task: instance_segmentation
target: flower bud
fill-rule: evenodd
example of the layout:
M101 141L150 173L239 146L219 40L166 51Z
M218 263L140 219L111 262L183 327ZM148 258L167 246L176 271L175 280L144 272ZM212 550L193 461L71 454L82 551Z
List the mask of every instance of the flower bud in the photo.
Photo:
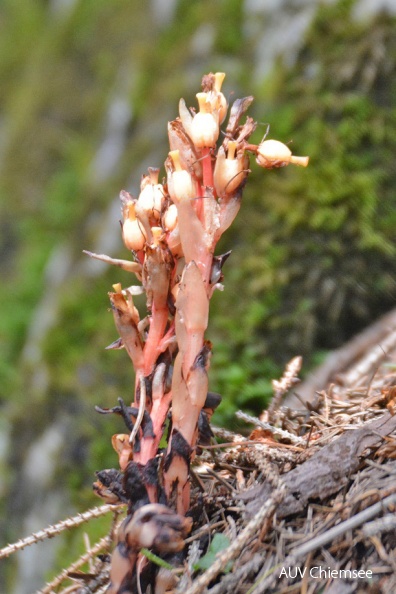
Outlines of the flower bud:
M286 145L279 141L275 140L264 140L258 147L256 161L261 167L269 169L282 167L287 165L290 163L306 167L309 161L309 157L303 157L293 156L290 149Z
M179 228L177 224L174 229L168 233L167 238L167 245L170 251L174 257L179 258L183 257L183 251L181 243Z
M112 436L111 442L114 449L117 453L119 457L119 461L120 469L124 471L129 461L133 455L131 446L129 443L129 435L125 434L116 434Z
M135 206L134 202L131 202L126 205L125 211L127 217L124 221L122 228L122 234L124 243L128 250L138 251L143 249L146 240L146 236L142 226L136 217L135 210Z
M141 184L141 192L138 199L139 206L146 212L149 217L153 217L159 221L163 201L164 199L164 190L163 185L158 183L158 179L159 169L149 168L149 175L143 177Z
M233 141L229 141L228 145L227 156L223 147L220 147L217 156L214 172L214 183L217 195L220 197L231 195L241 184L248 174L248 160L243 151L236 153L237 142Z
M198 93L196 96L198 100L200 110L193 119L191 125L191 138L196 148L209 148L215 146L219 135L219 119L217 110L213 110L207 93Z
M189 172L185 170L183 170L180 161L180 157L179 150L169 151L169 157L171 158L174 168L173 172L168 169L168 188L171 198L176 204L183 200L192 199L195 195L195 193L192 178Z
M219 123L221 124L224 120L227 114L228 104L226 99L224 95L221 91L221 87L225 77L225 73L218 72L213 75L214 81L213 85L213 89L208 93L209 100L212 106L212 110L217 110L219 115Z
M160 243L161 239L164 234L162 227L155 226L157 227L151 227L152 236L152 240L151 247L158 247Z
M185 101L182 97L179 102L179 114L180 118L183 128L187 135L191 138L191 127L193 119L193 117L186 105Z
M180 162L183 168L187 170L198 180L202 180L202 165L196 150L186 127L180 118L168 123L168 134L170 151L179 150ZM190 114L190 118L192 122L192 117ZM180 101L184 103L184 99Z
M170 204L166 211L165 212L163 218L163 226L166 231L171 231L176 227L178 220L177 208L175 204Z

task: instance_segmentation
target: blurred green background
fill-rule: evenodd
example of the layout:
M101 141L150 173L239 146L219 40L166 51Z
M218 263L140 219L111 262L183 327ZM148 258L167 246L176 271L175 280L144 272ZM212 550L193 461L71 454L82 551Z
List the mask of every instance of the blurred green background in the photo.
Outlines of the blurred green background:
M176 116L179 97L194 106L202 75L213 70L228 73L223 88L230 100L251 94L256 97L250 112L260 123L254 139L259 141L270 123L270 137L291 143L294 153L311 155L309 169L260 170L254 163L238 219L222 240L218 252L234 250L225 267L225 292L214 294L208 338L215 344L210 379L212 389L222 393L224 400L215 422L237 427L232 413L238 408L259 413L271 394L271 381L293 355L303 355L306 369L396 304L395 182L396 114L396 23L394 2L353 0L322 2L238 0L199 1L75 0L0 0L0 312L0 447L1 545L95 502L90 491L94 470L116 465L109 436L124 429L119 421L94 414L93 405L112 406L119 395L131 400L134 373L125 352L103 350L116 336L106 294L113 283L131 284L128 274L86 258L83 249L118 257L128 257L120 241L118 191L124 189L137 193L141 175L150 166L162 166L167 153L166 122ZM0 566L0 590L20 594L33 591L51 565L62 564L77 551L68 541L55 561L55 546L21 554L12 564Z

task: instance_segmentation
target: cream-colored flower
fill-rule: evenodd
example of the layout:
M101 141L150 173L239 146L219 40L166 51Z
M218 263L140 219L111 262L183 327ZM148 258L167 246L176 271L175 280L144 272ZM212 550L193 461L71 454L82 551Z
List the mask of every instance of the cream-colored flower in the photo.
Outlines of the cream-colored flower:
M281 142L276 140L263 140L257 148L257 154L256 161L261 167L269 169L282 167L291 163L305 167L308 165L309 157L294 156L288 146Z
M221 91L222 84L225 77L225 73L218 72L213 75L214 81L212 90L208 92L208 98L212 106L212 110L217 110L220 124L223 122L226 116L228 108L228 103L224 95Z
M171 231L176 227L178 220L177 206L174 204L170 204L166 210L163 217L163 226L166 231Z
M146 240L146 235L143 227L136 216L135 209L135 203L131 201L125 205L124 209L125 217L122 227L122 234L124 243L128 250L138 251L144 248Z
M191 138L196 148L211 148L215 146L219 135L219 114L217 109L213 109L208 93L198 93L196 96L198 100L200 111L193 117L191 124Z
M148 168L149 173L147 176L143 176L141 184L141 190L138 201L139 206L146 212L148 216L159 220L164 199L164 194L165 196L163 185L158 182L159 169L153 168Z
M190 173L182 168L180 161L180 157L179 150L169 151L169 156L173 164L173 171L168 170L168 188L169 194L172 200L176 204L183 200L192 199L195 195L193 181Z
M236 152L237 144L235 141L229 141L226 154L225 150L222 146L218 151L214 172L214 183L216 192L219 197L231 195L241 184L248 174L248 158L243 151Z

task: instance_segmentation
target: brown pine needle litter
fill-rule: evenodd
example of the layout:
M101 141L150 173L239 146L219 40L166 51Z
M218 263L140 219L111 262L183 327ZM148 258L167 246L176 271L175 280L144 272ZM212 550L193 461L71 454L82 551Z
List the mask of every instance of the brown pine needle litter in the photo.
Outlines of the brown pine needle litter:
M199 479L192 491L192 506L205 506L206 524L196 525L186 543L187 558L174 572L179 583L173 591L194 594L209 592L213 594L234 593L360 592L387 593L396 591L396 420L391 404L396 384L396 352L389 352L373 375L371 371L356 385L333 384L327 389L317 394L317 401L298 411L283 407L281 401L273 412L271 424L305 441L304 447L296 447L282 433L257 427L246 437L226 432L227 446L203 450L194 463L193 472ZM109 573L109 561L98 560L85 570L83 564L100 552L109 550L109 538L105 537L81 558L41 590L42 594L74 592L80 594L106 592ZM61 523L52 530L43 530L42 535L22 541L26 546L97 516L99 512L95 510ZM218 552L206 570L196 568L219 532L227 536L229 545ZM347 373L353 377L371 355L366 353ZM23 547L17 543L2 550L0 556L8 555ZM122 506L105 505L102 512L119 514Z

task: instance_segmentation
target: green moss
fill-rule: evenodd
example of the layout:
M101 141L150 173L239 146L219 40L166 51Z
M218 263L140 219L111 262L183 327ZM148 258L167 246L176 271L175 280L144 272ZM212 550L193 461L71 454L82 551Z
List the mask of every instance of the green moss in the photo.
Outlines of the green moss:
M244 52L243 31L243 2L240 0L223 0L217 3L215 18L217 22L223 23L221 27L217 29L216 44L217 51L228 58Z
M295 354L304 354L306 367L316 350L334 348L393 305L396 298L396 276L394 230L396 205L394 155L396 151L395 132L394 79L389 72L396 72L396 45L394 35L394 21L380 17L369 23L350 21L352 1L320 6L294 68L290 70L278 62L273 74L256 93L256 107L265 101L268 108L265 119L271 123L270 137L292 142L294 153L311 155L310 164L306 170L289 168L283 171L253 172L234 231L244 241L235 250L225 269L226 290L221 297L221 305L213 314L215 330L226 334L220 363L215 350L212 373L215 381L221 383L223 359L229 358L235 365L243 367L244 355L253 343L262 345L246 370L244 380L247 386L257 383L268 358L283 364ZM379 38L385 49L386 60L376 62L374 57ZM236 357L230 344L236 341L241 346ZM222 320L227 313L230 318L228 322Z

